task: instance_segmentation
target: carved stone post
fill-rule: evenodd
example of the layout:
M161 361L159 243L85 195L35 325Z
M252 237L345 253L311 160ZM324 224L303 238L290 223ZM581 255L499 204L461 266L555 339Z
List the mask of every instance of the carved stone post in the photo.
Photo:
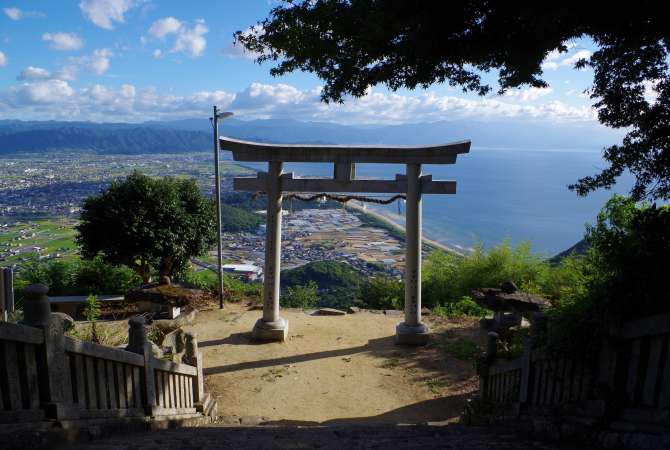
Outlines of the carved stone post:
M146 327L146 317L138 315L129 319L129 342L126 350L135 353L143 355L144 359L144 397L145 401L144 406L147 415L154 416L158 407L156 397L154 367L152 363L153 356L151 343L148 339Z
M252 338L260 340L267 340L282 341L286 340L288 332L288 322L279 316L280 276L281 250L282 195L281 188L281 179L283 163L279 161L270 161L267 176L266 190L268 203L267 214L265 260L265 272L263 306L263 317L256 322L252 332Z
M73 419L78 417L78 409L74 406L71 382L71 374L65 350L64 325L61 318L51 314L48 296L48 287L43 284L35 284L27 287L25 291L24 312L24 325L40 328L44 331L44 345L39 357L39 364L38 371L44 375L40 377L40 391L45 393L43 406L47 417L54 419Z
M497 352L497 342L499 335L495 332L489 332L487 335L487 350L483 357L479 358L477 362L477 368L480 384L480 395L482 399L488 399L490 394L489 389L489 369L491 364L495 359Z
M406 345L427 345L429 334L428 327L421 322L421 249L422 245L421 220L421 164L407 164L406 229L405 287L405 321L396 326L396 343Z
M185 351L184 362L197 368L197 379L194 385L194 396L193 400L197 407L202 404L204 397L204 388L203 361L202 355L199 351L198 346L197 334L194 332L187 332L185 335Z

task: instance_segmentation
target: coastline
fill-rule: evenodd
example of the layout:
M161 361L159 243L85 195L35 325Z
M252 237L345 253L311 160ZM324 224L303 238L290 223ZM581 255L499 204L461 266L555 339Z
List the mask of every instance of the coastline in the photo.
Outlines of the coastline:
M382 224L380 225L390 231L403 240L405 240L406 230L404 226L394 221L390 218L376 211L364 207L356 201L351 201L346 204L347 206L364 215L371 217ZM461 251L438 242L422 236L422 242L427 245L435 249L441 250L448 253L452 253L461 256L465 256Z

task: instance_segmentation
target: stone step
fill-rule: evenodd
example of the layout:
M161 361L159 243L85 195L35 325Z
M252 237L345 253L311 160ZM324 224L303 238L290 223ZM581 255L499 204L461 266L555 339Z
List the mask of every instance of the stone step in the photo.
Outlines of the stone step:
M455 426L439 426L417 425L408 426L386 425L361 425L304 427L288 426L228 426L222 425L134 434L80 444L68 448L100 450L129 450L133 449L154 450L183 449L187 450L242 449L344 449L348 450L363 449L443 449L482 450L486 449L509 450L534 449L543 450L556 450L558 446L517 436L508 430ZM580 447L559 446L562 449L576 449Z

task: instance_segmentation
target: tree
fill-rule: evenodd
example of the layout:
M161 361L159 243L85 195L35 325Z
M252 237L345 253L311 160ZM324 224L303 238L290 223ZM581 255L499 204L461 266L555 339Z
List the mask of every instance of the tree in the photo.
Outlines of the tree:
M137 271L145 283L150 281L152 273L157 270L161 276L172 276L181 272L186 268L190 258L204 253L216 240L215 211L213 202L203 197L194 179L152 178L135 171L126 180L113 182L107 190L96 196L89 197L84 203L79 224L77 241L85 258L91 258L100 255L104 261L114 264L123 264Z
M598 49L590 58L577 61L576 68L591 67L594 72L594 82L590 92L602 124L628 131L621 145L613 145L603 151L609 166L594 176L584 177L570 187L582 196L598 188L610 188L625 170L637 177L631 193L634 198L670 199L670 78L667 60L670 41L670 28L656 1L641 0L623 9L603 0L586 2L574 0L553 3L517 1L457 0L447 2L346 0L289 1L271 10L269 17L250 30L235 33L235 38L250 51L259 53L258 62L275 61L271 74L282 75L298 69L314 73L324 81L322 100L342 102L346 95L363 96L370 85L385 84L391 89L425 87L435 83L445 83L484 95L494 89L483 81L481 73L498 71L498 93L522 86L545 87L541 65L550 51L566 52L568 40L590 36ZM654 103L645 96L647 86L652 86L657 98Z

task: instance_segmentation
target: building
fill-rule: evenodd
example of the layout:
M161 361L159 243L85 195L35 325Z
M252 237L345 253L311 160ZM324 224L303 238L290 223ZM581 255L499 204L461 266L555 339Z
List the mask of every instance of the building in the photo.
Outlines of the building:
M261 281L263 277L263 272L261 268L253 264L226 264L222 266L224 273L229 273L235 276L239 277L245 281L250 282L257 281Z

